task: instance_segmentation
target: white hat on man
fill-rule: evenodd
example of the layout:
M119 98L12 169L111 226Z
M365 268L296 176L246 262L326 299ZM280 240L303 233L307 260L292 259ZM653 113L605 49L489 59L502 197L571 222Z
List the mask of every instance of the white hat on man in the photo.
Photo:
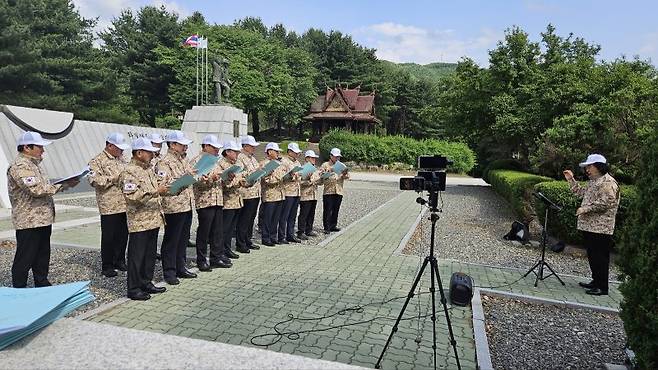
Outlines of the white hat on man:
M592 164L597 163L607 163L607 162L606 158L602 155L598 154L591 154L587 157L586 161L579 164L580 167L585 167Z
M216 135L211 134L207 134L203 139L201 144L210 145L218 149L220 149L223 147Z
M259 146L261 144L257 142L253 136L249 135L247 135L241 139L241 144L244 145L249 145L255 147Z
M302 151L299 147L299 146L296 142L292 142L288 144L287 149L292 151L298 154L302 152Z
M112 133L107 136L106 141L107 142L114 145L118 148L122 150L126 150L131 147L130 146L126 141L124 136L120 133L116 132Z
M305 157L319 158L319 156L312 150L307 150L305 153Z
M241 150L241 146L237 143L239 142L233 140L229 140L224 143L224 147L223 149L224 151L228 150L232 150L238 152L242 151Z
M265 148L265 152L267 152L269 150L274 150L278 152L281 152L281 150L278 144L279 143L271 142L267 144Z
M194 142L190 139L186 138L184 133L181 131L173 131L169 133L165 136L165 141L170 142L175 142L184 145L188 145Z
M48 140L43 139L39 133L35 132L27 131L19 136L17 140L17 145L34 145L45 146L49 145L53 142Z
M330 154L336 157L341 157L341 150L337 148L332 148L330 152Z
M147 138L153 143L157 144L161 144L165 141L159 133L152 133L147 136Z
M160 148L154 147L151 142L148 138L141 137L136 139L132 142L132 149L133 151L138 150L144 150L152 152L156 152L160 151Z

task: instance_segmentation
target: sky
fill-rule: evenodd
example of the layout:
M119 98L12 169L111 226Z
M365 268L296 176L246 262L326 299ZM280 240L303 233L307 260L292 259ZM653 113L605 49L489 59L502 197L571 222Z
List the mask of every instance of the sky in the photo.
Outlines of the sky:
M268 27L281 22L287 29L302 33L310 27L326 30L336 30L351 35L355 41L364 46L376 49L378 58L395 62L412 62L422 64L434 62L456 62L464 56L470 57L482 66L488 65L488 50L495 48L497 42L503 39L505 30L513 26L519 26L528 33L533 41L538 41L549 23L554 25L558 34L565 37L571 33L601 47L600 60L613 60L623 56L630 58L637 56L644 60L658 61L658 23L656 19L658 1L568 0L561 1L539 0L483 0L475 1L417 0L395 1L352 0L312 1L293 0L259 1L251 0L215 1L184 0L72 0L80 12L86 18L98 18L97 31L104 28L125 8L136 10L145 5L163 6L185 18L195 11L200 11L209 23L230 24L235 20L249 16L260 17Z

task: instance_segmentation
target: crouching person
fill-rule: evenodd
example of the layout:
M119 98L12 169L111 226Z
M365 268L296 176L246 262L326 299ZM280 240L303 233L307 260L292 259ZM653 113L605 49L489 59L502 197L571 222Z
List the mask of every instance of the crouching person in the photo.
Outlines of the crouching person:
M127 221L129 233L129 237L127 258L128 262L127 291L128 298L135 300L149 300L150 294L163 293L167 288L155 286L152 281L154 273L159 228L164 225L164 217L159 196L167 193L167 188L158 184L158 180L151 168L150 163L154 155L159 149L153 146L147 138L137 138L132 145L132 159L121 174L120 181L127 208Z

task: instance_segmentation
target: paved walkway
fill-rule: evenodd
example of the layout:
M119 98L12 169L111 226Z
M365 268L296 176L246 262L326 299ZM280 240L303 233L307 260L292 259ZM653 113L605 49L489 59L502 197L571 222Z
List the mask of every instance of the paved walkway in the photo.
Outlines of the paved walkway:
M399 183L399 178L405 176L407 177L413 175L405 175L393 173L379 172L350 172L350 176L352 180L357 181L391 182L395 183ZM452 175L448 175L445 183L449 186L463 185L476 186L489 186L485 181L480 178L474 178L466 176Z

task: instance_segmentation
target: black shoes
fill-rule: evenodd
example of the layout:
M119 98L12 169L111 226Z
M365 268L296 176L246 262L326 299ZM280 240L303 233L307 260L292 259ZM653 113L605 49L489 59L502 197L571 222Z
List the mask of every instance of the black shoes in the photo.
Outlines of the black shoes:
M590 295L599 296L604 295L608 295L608 291L606 289L605 291L601 289L597 288L591 288L593 289L588 289L586 292L586 294Z
M215 268L228 268L232 267L232 263L219 260L220 261L212 262L210 263L210 267Z
M337 227L334 227L329 230L332 232L337 232L341 231L341 229Z
M203 263L197 263L197 268L198 266L199 271L206 272L211 272L212 270L211 266L210 266L205 262L201 262Z
M326 230L326 228L323 232L325 233L323 234L330 234L331 231L330 230Z
M285 240L291 243L301 243L301 240L299 238L293 236L293 237L288 238Z
M262 244L269 247L273 247L277 244L275 244L269 241L262 241Z
M303 240L308 240L308 237L306 236L302 233L298 233L297 236L298 239Z
M165 282L170 285L176 285L180 284L180 282L178 278L165 278Z
M312 231L308 232L305 235L308 237L315 237L319 235L316 232Z
M123 271L127 271L127 267L125 262L122 261L114 265L114 267L116 270Z
M164 287L157 287L151 283L147 284L142 290L147 293L154 294L158 294L162 293L166 291L166 288Z
M228 257L234 259L238 259L239 257L239 255L234 252L230 249L226 251L225 252L224 254Z
M119 274L113 269L102 270L102 275L109 278L114 277L115 277Z
M236 248L236 251L240 253L244 253L246 254L250 253L250 249L248 248Z
M582 287L587 289L591 289L595 288L594 282L592 281L588 283L579 282L578 284Z
M291 244L286 240L279 240L275 243L280 244Z
M143 301L150 299L151 297L149 293L142 291L138 291L140 292L132 293L128 293L127 297L132 300L136 300Z
M249 249L258 250L261 248L258 245L252 244L250 246L249 244Z
M188 279L193 278L197 278L197 274L190 272L192 271L185 270L182 272L177 273L177 277L180 278Z

